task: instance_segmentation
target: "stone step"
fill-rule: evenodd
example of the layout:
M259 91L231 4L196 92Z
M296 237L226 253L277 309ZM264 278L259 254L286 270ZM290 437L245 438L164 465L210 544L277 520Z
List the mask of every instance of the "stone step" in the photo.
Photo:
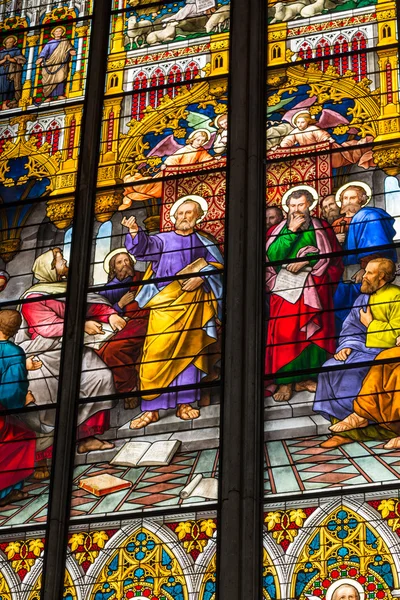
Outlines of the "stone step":
M271 441L293 439L302 437L330 434L329 430L330 422L320 415L314 414L309 416L302 416L270 420L264 422L264 437L265 441Z
M293 393L293 396L290 401L278 402L274 400L272 396L265 397L264 402L264 419L267 420L281 419L293 417L310 416L314 414L312 408L315 394L307 391Z
M76 454L75 465L91 464L101 462L109 462L126 442L133 438L136 440L152 442L161 440L178 439L182 442L180 452L195 451L219 447L219 405L212 405L201 408L201 414L199 418L191 421L185 421L176 417L175 410L163 411L163 415L158 422L152 423L146 428L138 430L129 429L130 419L126 421L127 416L131 417L131 412L120 412L126 422L119 428L114 420L112 427L99 438L111 440L115 443L115 448L103 451L95 451L84 454ZM134 416L141 413L139 409Z

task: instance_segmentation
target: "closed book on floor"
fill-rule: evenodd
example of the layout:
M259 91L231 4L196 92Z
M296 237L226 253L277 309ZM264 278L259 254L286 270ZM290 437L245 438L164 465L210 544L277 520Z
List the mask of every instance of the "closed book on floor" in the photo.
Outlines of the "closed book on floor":
M181 442L178 440L172 440L160 441L152 443L148 442L139 442L133 440L125 444L110 462L110 464L117 466L135 467L154 466L165 466L169 465L173 457L180 447Z
M131 482L109 474L103 474L79 480L78 486L83 489L93 494L98 497L104 496L115 492L130 488L133 484Z

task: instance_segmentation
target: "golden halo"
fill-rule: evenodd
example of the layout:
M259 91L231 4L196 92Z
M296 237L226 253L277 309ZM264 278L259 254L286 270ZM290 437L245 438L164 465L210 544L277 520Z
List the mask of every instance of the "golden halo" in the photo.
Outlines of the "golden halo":
M291 119L291 123L293 127L296 127L296 122L297 118L301 115L309 115L307 116L311 118L311 116L310 111L305 108L296 112L292 117Z
M357 581L350 578L345 578L336 581L330 585L326 593L326 600L331 600L334 593L341 585L350 585L358 591L359 595L359 600L365 600L365 593L363 588L361 584Z
M338 190L335 195L335 200L338 206L341 207L340 195L341 195L343 191L350 187L359 187L363 188L366 193L367 197L367 202L362 206L366 206L370 201L372 197L372 191L371 187L367 184L363 182L357 181L352 181L341 186Z
M57 29L61 29L63 33L63 36L66 32L66 28L64 26L58 25L51 30L51 35L53 38L54 40L54 31Z
M208 204L206 200L202 197L197 195L187 195L177 200L172 206L170 210L170 218L172 223L176 224L175 214L178 208L185 202L190 201L197 202L200 206L203 211L203 215L197 219L196 223L200 223L206 216L208 211Z
M282 198L282 207L285 212L288 212L287 199L294 191L298 191L302 190L310 192L314 200L314 201L309 208L310 211L314 209L317 203L319 198L318 193L313 187L306 185L300 185L289 189L285 193Z
M200 132L205 134L207 137L207 141L209 141L211 137L211 136L210 132L206 129L202 128L197 128L199 129L196 129L192 132L190 134L187 139L190 140L198 133Z
M5 45L6 41L9 39L14 39L12 40L16 43L18 42L18 38L14 35L9 35L5 37L3 41L3 45Z
M219 115L214 119L215 126L219 127L218 122L219 124L219 120L223 117L228 118L228 113L223 113Z
M107 254L105 258L103 263L103 267L104 271L108 274L110 269L110 262L112 258L118 254L124 253L129 255L135 264L137 262L135 257L131 254L129 253L125 247L121 247L114 250Z

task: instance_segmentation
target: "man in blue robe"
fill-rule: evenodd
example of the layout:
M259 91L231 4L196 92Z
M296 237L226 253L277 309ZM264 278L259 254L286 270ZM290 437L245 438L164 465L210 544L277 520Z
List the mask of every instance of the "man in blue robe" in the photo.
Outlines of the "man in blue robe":
M21 50L16 44L18 39L14 36L8 36L3 43L3 47L0 51L0 108L3 110L10 108L15 107L21 97L22 85L22 66L26 63L26 59L22 54Z
M319 374L318 382L313 410L335 423L344 419L353 413L353 403L359 392L372 363L377 355L385 348L395 347L397 337L400 333L400 287L392 284L395 274L395 264L388 259L379 258L370 260L366 268L361 287L361 294L356 300L343 325L339 340L339 344L334 357L323 364L324 371ZM351 441L348 430L344 435L335 435L320 445L324 447L335 447ZM357 431L359 436L368 434L368 427ZM378 431L364 439L380 437ZM335 432L335 426L330 429Z
M334 296L335 316L337 333L339 333L346 318L360 293L360 287L366 266L372 258L387 258L397 263L397 254L395 249L389 247L392 243L396 233L394 227L394 219L384 210L380 208L365 206L368 201L365 184L359 184L355 183L344 186L339 198L342 215L331 224L345 252L343 259L345 270Z
M69 64L71 56L75 56L76 52L69 39L65 37L65 27L56 27L52 32L53 39L49 40L43 48L36 63L37 65L42 67L41 73L43 89L43 94L45 101L50 101L56 99L66 99L66 85L68 77Z

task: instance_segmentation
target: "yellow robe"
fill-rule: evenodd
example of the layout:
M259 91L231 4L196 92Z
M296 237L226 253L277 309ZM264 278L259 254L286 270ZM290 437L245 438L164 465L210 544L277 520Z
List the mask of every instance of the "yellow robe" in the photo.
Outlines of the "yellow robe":
M392 284L387 284L370 296L368 305L371 309L373 320L368 327L367 331L366 342L366 347L383 348L390 348L394 347L396 343L396 339L400 334L400 287Z
M361 389L353 405L353 409L358 415L376 423L365 428L361 428L341 433L341 435L359 441L365 441L371 439L386 439L400 435L400 427L397 434L394 424L397 420L400 409L400 394L395 391L400 389L400 369L397 364L381 365L373 365L365 378ZM368 298L373 318L367 330L366 346L386 349L377 355L376 359L400 357L400 348L395 347L396 339L400 333L400 287L388 283Z
M160 291L146 304L145 308L150 310L148 328L144 344L142 359L140 367L140 387L143 392L150 389L168 387L175 378L191 364L206 374L210 374L210 360L206 349L217 341L214 337L210 337L203 328L213 318L217 317L217 300L212 292L205 292L202 286L191 292L185 292L178 281L173 281ZM160 393L150 394L142 394L142 398L146 400L152 400L158 397ZM217 268L222 270L222 265L218 263L208 263ZM149 268L145 275L144 279L148 278L151 271Z

